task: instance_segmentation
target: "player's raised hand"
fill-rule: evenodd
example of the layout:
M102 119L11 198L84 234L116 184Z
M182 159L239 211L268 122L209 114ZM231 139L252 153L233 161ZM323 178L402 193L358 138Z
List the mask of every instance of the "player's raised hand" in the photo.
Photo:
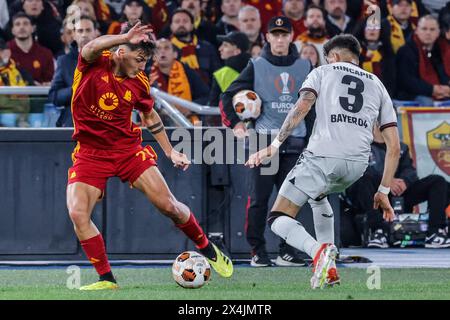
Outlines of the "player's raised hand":
M186 155L177 151L173 149L172 150L170 156L171 159L175 167L183 169L183 171L187 170L191 162L187 157Z
M270 145L268 147L261 150L251 155L248 160L245 164L245 166L249 166L251 168L257 167L258 166L264 161L271 158L276 152L277 150L274 146Z
M394 220L395 216L394 211L391 205L388 197L385 193L377 192L374 197L374 209L376 209L381 208L383 212L383 216L384 220L388 222L392 222Z
M153 29L151 25L143 25L139 20L127 33L126 35L129 43L133 44L137 44L143 41L148 42L152 40L151 38L151 34L153 31Z

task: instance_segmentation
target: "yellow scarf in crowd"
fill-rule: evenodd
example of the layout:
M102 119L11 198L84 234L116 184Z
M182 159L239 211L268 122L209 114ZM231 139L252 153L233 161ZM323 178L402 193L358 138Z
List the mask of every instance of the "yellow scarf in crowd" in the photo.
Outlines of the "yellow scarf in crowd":
M361 55L362 57L361 65L363 69L367 71L376 75L381 78L381 62L383 57L379 50L372 50L362 49Z
M152 85L156 82L159 89L166 92L170 94L189 101L192 101L192 95L189 80L184 69L183 64L175 60L173 64L168 77L162 73L159 68L157 63L154 63L151 69L150 76L150 85Z
M192 101L192 94L191 89L188 78L183 65L181 62L175 60L170 71L168 79L166 77L161 71L156 62L152 67L150 75L150 82L151 86L155 81L157 84L159 89L166 92L170 94L189 101ZM183 107L176 105L177 108L195 125L199 125L201 124L200 120L196 114L192 114L189 110Z
M398 49L404 45L405 43L405 38L400 23L391 15L390 14L387 18L390 24L391 28L391 32L390 39L394 53L397 53ZM411 28L415 29L415 25L413 23Z
M308 31L306 31L302 33L296 38L296 40L301 42L302 43L312 43L323 44L328 39L330 38L324 34L323 36L319 37L313 37L309 35Z
M415 25L417 25L419 17L419 12L418 7L416 1L413 1L411 5L412 7L411 15L409 21ZM392 0L388 0L386 3L387 8L388 10L388 14L392 16L393 8Z
M168 93L184 99L192 102L192 97L190 85L185 71L183 65L179 61L175 61L170 72L168 84Z
M10 62L5 66L0 67L0 86L26 86L26 84L22 77L22 76L19 71L16 67L15 62L11 59L10 58Z
M186 43L181 41L175 37L172 37L171 40L172 44L174 44L177 48L181 50L181 56L180 61L187 64L191 69L197 70L200 68L198 60L196 54L196 48L198 44L198 39L196 35L194 35L191 42L190 43Z

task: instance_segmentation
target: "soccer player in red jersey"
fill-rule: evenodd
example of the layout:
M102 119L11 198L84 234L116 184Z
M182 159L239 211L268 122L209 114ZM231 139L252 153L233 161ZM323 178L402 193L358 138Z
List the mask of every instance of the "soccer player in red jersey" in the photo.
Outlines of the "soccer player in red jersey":
M221 276L230 277L233 271L232 263L206 236L188 207L177 200L171 192L156 165L157 155L150 146L142 146L141 129L131 121L133 107L139 111L143 123L153 135L174 166L186 170L191 163L185 155L174 150L168 138L159 115L153 108L154 102L149 92L149 80L143 71L146 63L153 54L155 46L151 33L151 27L138 23L121 34L101 36L86 44L81 50L74 76L72 107L74 126L73 139L78 142L72 155L73 165L68 171L67 204L70 217L74 225L76 234L86 255L93 265L100 277L99 282L79 288L82 290L97 290L118 288L108 260L102 235L91 220L91 214L96 202L102 198L108 177L117 176L145 194L149 201L158 208L160 212L170 218L179 229L185 233L208 260L212 266ZM109 52L112 47L115 51Z

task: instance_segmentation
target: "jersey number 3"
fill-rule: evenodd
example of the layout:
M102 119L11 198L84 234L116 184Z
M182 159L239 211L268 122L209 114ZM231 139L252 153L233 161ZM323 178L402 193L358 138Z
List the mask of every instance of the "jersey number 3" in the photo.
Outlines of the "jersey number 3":
M350 103L350 99L348 97L344 97L340 96L339 99L340 104L343 109L350 112L355 113L359 112L363 105L363 98L362 93L364 90L364 82L360 79L354 76L349 75L345 75L342 79L341 83L345 84L349 86L348 91L348 95L353 96L354 98L352 103ZM355 88L350 87L352 83L356 84Z

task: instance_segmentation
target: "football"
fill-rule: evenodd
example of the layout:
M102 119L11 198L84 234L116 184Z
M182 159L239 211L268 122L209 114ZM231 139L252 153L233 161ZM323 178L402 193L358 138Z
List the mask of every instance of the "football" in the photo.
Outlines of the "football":
M174 279L177 284L184 288L199 288L206 284L210 280L211 270L210 265L204 256L196 252L192 251L187 251L180 254L175 260L172 266L172 274Z
M254 119L258 118L261 112L261 100L257 93L253 91L249 90L242 90L233 97L232 102L234 108L238 116L241 120Z

